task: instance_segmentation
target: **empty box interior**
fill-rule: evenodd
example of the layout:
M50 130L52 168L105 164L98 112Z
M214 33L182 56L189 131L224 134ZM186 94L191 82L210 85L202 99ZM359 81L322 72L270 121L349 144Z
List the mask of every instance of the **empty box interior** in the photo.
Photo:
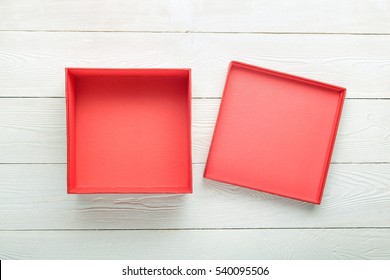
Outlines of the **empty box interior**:
M188 193L192 191L191 154L191 89L189 69L92 69L66 68L66 77L68 156L68 193Z

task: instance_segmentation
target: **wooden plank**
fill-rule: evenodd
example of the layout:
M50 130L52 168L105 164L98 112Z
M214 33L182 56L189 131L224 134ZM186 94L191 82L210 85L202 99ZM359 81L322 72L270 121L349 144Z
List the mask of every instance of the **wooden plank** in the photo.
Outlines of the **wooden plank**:
M36 231L30 232L22 231L0 232L0 259L7 259L388 259L390 252L390 229L305 229L264 229L262 230L221 230L149 231L46 231L42 232Z
M26 163L30 162L35 163L53 162L51 163L66 162L66 133L65 98L53 99L30 99L18 98L14 99L2 98L0 101L0 163Z
M188 3L180 1L163 1L145 0L141 1L133 0L113 0L107 1L101 0L95 1L91 0L77 1L18 1L6 0L0 2L0 18L2 18L0 25L0 30L71 30L110 31L183 31L188 29L191 19L188 9Z
M318 206L209 180L203 178L204 165L198 164L193 165L194 179L194 193L190 195L70 195L66 194L66 165L34 164L1 164L0 169L0 215L1 219L0 230L81 229L144 229L251 228L361 227L390 227L390 166L386 164L351 165L337 164L331 166L325 190L322 204Z
M223 1L211 0L194 1L188 0L155 1L151 0L137 1L125 1L121 0L101 1L86 0L82 1L21 1L3 0L0 4L0 30L77 30L100 31L137 31L226 32L323 32L352 33L390 33L390 24L388 17L390 6L387 1L361 0L342 0L312 1L308 0L294 1L238 0Z
M297 1L285 1L281 0L271 1L263 0L259 1L255 0L229 0L222 3L217 0L207 1L191 1L194 18L193 29L203 31L248 32L280 32L337 33L390 33L390 21L387 19L390 11L390 3L385 1L343 0L339 1L335 0L328 1L324 0L318 1L303 0Z
M390 143L389 139L390 131L390 100L357 100L349 99L345 101L339 128L332 158L332 163L365 162L390 162ZM197 163L204 163L206 160L219 107L220 100L194 100L193 105L193 160Z
M66 163L65 101L63 98L0 98L0 163ZM390 128L390 100L350 100L346 100L332 160L333 163L358 162L390 162L390 144L388 140ZM193 163L205 163L215 123L220 101L219 99L193 99Z
M64 66L83 67L117 67L122 68L131 67L150 68L191 67L193 71L193 97L221 97L229 61L238 60L346 87L348 98L389 98L390 76L390 36L303 35L216 34L121 33L51 32L2 32L0 38L0 96L64 96Z

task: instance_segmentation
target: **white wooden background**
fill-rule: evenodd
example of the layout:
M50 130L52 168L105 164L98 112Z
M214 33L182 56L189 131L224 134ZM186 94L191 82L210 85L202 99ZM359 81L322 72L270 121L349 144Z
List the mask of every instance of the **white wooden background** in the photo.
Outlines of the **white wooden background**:
M188 1L64 0L58 1L0 0L0 259L16 258L29 259L101 259L145 259L196 258L205 259L256 258L279 259L390 258L390 1L370 0L222 1L210 0ZM193 148L194 195L66 195L66 164L64 66L84 67L191 67L193 71ZM347 87L347 97L322 204L317 206L203 179L202 175L229 61L238 60Z

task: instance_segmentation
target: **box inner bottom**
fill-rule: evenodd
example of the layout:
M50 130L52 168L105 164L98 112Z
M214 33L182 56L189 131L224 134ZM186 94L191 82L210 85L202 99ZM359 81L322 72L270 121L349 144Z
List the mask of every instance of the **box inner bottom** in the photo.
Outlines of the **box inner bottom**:
M190 157L190 146L188 92L188 79L183 77L129 77L123 76L95 77L83 76L76 77L74 89L75 107L75 118L73 130L75 137L74 161L75 187L73 191L82 192L126 192L183 191L189 188L190 170L191 166Z

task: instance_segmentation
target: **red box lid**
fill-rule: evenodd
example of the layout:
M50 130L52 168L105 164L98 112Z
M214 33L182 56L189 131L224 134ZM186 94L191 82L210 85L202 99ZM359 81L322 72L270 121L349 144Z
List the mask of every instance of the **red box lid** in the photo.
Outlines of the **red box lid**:
M68 179L68 193L192 193L191 136L191 77L190 69L92 69L66 68L66 76Z
M318 204L321 202L322 195L330 162L346 90L345 88L238 62L231 62L220 107L204 175L206 178L267 192L274 194Z

